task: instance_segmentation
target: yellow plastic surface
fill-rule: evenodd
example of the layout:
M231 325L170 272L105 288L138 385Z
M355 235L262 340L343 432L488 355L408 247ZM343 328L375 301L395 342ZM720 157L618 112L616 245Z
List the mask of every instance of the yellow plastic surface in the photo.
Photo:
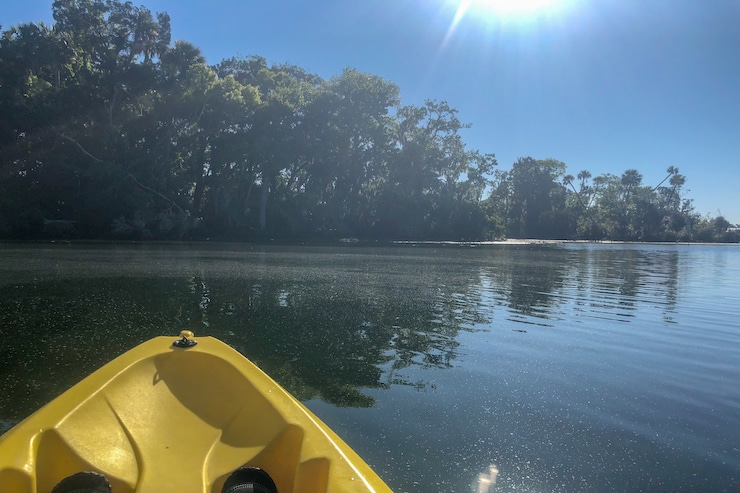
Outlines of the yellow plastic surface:
M142 344L107 364L0 437L0 491L4 493L47 493L62 479L78 471L93 470L103 474L111 481L113 493L196 492L220 493L224 482L231 472L243 465L261 467L273 477L279 493L384 492L391 491L368 465L331 430L304 406L241 354L215 338L200 337L196 346L186 349L172 348L173 337L158 337Z

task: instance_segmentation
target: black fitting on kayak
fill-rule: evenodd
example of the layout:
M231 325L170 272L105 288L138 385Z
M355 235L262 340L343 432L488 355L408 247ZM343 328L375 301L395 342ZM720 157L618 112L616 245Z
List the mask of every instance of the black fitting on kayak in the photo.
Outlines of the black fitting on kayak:
M89 471L84 471L72 475L64 479L52 489L52 493L111 493L111 486L107 479L102 475L98 473Z
M196 345L198 343L193 338L195 334L191 331L184 330L180 332L181 338L173 342L173 346L180 348L189 348Z
M277 488L273 480L264 470L254 467L242 467L231 474L224 484L221 493L278 493Z

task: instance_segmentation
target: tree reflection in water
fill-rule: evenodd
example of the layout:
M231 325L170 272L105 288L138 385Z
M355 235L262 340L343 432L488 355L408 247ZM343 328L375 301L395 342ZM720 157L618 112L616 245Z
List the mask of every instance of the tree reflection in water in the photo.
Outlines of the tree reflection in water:
M217 336L246 355L302 400L318 398L338 406L370 407L375 401L362 390L404 384L423 389L428 383L404 376L404 369L412 366L445 369L455 364L459 331L495 330L510 321L541 325L584 311L627 319L638 297L653 297L669 321L676 295L677 253L663 250L652 255L623 249L574 249L546 246L480 248L271 248L255 250L229 247L153 246L149 247L110 247L6 251L6 280L0 287L0 323L6 343L0 350L0 393L8 397L0 402L0 420L17 421L110 359L148 338L191 328L196 334ZM657 277L661 292L643 293L644 276ZM27 270L8 267L26 261Z

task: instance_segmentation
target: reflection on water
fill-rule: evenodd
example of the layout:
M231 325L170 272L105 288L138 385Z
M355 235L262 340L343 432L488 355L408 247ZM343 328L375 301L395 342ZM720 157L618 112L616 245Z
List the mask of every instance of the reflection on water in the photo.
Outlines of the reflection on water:
M477 493L493 493L495 488L497 477L499 473L498 469L495 465L491 465L487 473L479 475L477 483Z
M447 369L456 355L456 334L486 320L473 298L479 296L472 270L462 262L440 267L429 264L426 257L341 254L287 250L268 255L263 251L179 251L126 249L84 251L47 249L5 251L10 280L0 287L0 314L5 332L15 343L3 349L5 382L13 398L0 403L0 415L17 419L115 355L156 334L176 334L183 328L220 337L263 366L301 399L319 398L339 406L368 407L374 401L358 389L400 384L418 386L424 383L407 381L398 371L411 365ZM31 256L31 270L16 269L12 255ZM453 272L452 268L465 267L468 271Z
M740 264L732 247L637 247L601 245L391 248L301 248L222 245L34 246L6 245L0 248L0 387L0 425L5 429L107 361L145 339L186 329L218 337L245 354L338 429L397 491L426 491L443 486L449 490L492 488L498 478L489 465L495 462L501 469L495 491L598 491L631 489L722 490L740 486L740 453L736 447L740 426L738 329Z
M587 246L574 249L533 248L514 250L481 268L479 287L488 307L499 306L506 308L509 320L541 326L553 326L555 322L578 316L585 316L624 321L635 316L634 312L641 307L660 308L668 321L675 305L678 269L678 251L657 251L651 252L629 249L614 250Z

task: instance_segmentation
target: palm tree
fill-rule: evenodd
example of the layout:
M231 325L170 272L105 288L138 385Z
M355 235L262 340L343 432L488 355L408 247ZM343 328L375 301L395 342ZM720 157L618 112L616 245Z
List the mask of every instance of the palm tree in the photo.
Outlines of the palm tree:
M679 191L681 187L685 184L686 180L685 176L677 173L678 170L676 168L676 173L672 175L669 182L672 187L671 189L670 196L671 202L673 203L673 207L678 208L680 201Z
M583 170L578 173L577 177L580 181L580 187L579 194L583 198L585 194L587 205L591 205L592 197L591 188L585 182L590 179L593 175L587 170Z
M633 189L641 184L642 179L642 175L635 169L627 169L621 177L621 182L626 188L626 194L629 195Z
M573 191L577 197L578 201L585 211L586 207L583 201L580 194L573 184L574 177L569 174L564 176L562 181L564 186L570 186Z
M630 215L630 205L634 205L632 199L633 191L641 184L642 176L636 169L627 169L622 175L620 181L623 187L624 187L621 208L622 208L619 220L619 225L620 235L627 240L629 225L631 221Z
M577 177L581 182L581 188L585 187L585 182L592 177L592 174L587 170L583 170L578 173Z
M678 168L673 166L668 166L667 171L668 175L655 187L654 186L653 191L657 190L665 181L674 175L678 174L679 170Z

